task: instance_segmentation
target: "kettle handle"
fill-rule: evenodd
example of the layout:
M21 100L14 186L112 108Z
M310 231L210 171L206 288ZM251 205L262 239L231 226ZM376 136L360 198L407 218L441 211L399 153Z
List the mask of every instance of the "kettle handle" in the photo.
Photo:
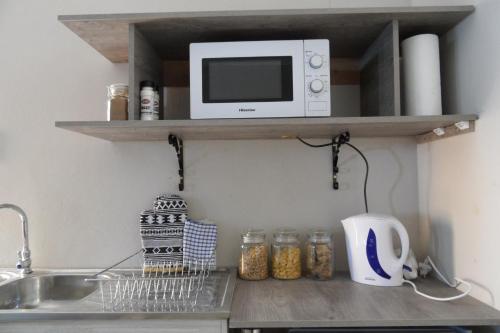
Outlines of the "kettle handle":
M402 267L405 262L406 262L409 252L409 237L406 229L400 221L395 219L391 221L392 226L396 231L401 241L401 255L399 259L396 263L397 267Z

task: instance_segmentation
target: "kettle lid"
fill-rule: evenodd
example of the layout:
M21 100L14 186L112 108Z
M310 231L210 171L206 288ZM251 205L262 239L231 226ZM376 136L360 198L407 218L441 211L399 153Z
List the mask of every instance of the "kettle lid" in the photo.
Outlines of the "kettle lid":
M341 221L344 226L347 223L359 222L364 221L371 221L375 222L380 221L380 222L389 220L393 220L396 218L390 215L375 213L362 213L364 214L360 214L346 218Z

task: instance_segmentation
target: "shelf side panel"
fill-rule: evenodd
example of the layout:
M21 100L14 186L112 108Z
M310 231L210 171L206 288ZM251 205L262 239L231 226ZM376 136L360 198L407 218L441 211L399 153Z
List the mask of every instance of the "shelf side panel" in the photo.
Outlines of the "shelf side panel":
M160 87L163 86L162 79L162 62L156 51L150 44L139 30L135 24L130 24L129 27L129 120L140 120L140 82L144 80L151 80L157 83ZM160 117L162 114L161 107L162 96L160 96ZM160 89L160 95L162 95L162 89Z
M400 103L399 53L399 27L397 19L390 22L376 40L372 43L363 56L361 60L361 116L401 116Z

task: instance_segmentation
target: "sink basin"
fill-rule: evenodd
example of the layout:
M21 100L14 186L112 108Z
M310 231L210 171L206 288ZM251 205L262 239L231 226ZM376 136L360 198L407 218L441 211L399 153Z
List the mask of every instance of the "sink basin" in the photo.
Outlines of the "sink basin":
M3 322L25 321L62 320L147 319L210 319L225 320L229 318L231 302L236 280L236 270L221 268L207 274L201 286L192 284L191 293L200 292L195 296L184 293L180 297L180 292L183 288L178 277L158 277L162 282L153 284L150 277L144 277L142 269L127 269L113 269L95 278L100 269L38 269L30 276L23 276L15 272L5 275L0 283L0 332ZM171 293L175 288L179 289L179 293ZM0 275L9 270L1 270Z
M9 280L16 278L18 275L14 273L10 272L0 272L0 284L1 284Z
M40 276L31 276L12 281L0 286L0 309L31 309L44 308L63 305L62 302L67 301L74 301L82 299L96 291L97 287L97 283L93 281L84 281L90 275L44 275Z

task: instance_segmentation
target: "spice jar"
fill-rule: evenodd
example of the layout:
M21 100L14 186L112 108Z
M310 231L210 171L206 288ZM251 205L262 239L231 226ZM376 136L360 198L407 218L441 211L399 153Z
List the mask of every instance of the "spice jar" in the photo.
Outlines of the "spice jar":
M155 88L156 84L152 81L146 80L140 82L140 96L141 102L140 106L141 116L141 120L159 120L159 108L155 108L155 101L158 102L158 107L159 105L159 99L156 98Z
M118 84L112 84L108 86L107 103L107 121L116 120L128 120L128 85L124 84L116 83Z
M301 277L301 256L300 243L298 237L298 235L294 229L284 228L286 229L281 229L276 232L273 237L272 256L272 274L275 279L297 279Z
M263 280L268 278L268 249L265 243L265 233L261 230L250 230L242 235L241 251L239 263L239 277L246 280Z
M309 233L305 248L306 254L306 264L305 273L306 277L318 280L327 280L332 278L334 269L333 262L333 242L330 233L321 229L313 230Z

